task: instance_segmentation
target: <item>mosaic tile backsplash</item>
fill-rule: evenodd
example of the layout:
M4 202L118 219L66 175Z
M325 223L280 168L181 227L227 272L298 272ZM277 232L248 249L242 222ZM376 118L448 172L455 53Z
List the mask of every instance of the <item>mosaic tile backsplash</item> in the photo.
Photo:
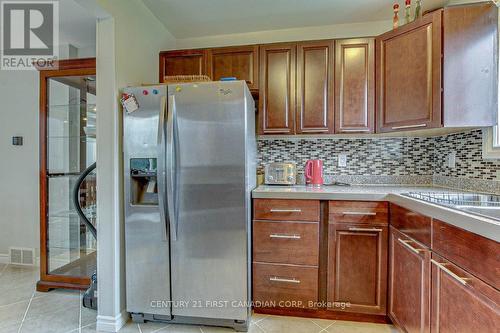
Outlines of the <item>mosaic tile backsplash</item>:
M482 130L473 130L464 132L444 135L436 137L415 138L332 138L304 139L300 138L280 139L258 139L258 169L262 173L265 163L290 161L297 163L299 173L303 172L304 165L308 159L323 159L325 178L351 183L432 184L470 189L476 185L482 189L491 192L500 192L500 160L482 160ZM456 168L447 167L447 155L452 151L456 151ZM347 154L347 167L338 167L338 156L341 152Z

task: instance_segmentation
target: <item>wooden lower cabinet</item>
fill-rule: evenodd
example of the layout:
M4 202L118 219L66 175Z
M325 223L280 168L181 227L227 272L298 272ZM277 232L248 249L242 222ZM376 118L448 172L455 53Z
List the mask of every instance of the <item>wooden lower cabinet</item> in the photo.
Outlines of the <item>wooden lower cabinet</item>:
M432 282L431 331L434 333L461 333L480 332L489 333L498 332L500 327L500 292L496 289L492 287L443 258L433 254L432 259Z
M449 260L463 269L479 278L496 289L500 290L500 244L495 241L451 225L436 219L432 221L432 248L434 252Z
M387 291L388 202L335 201L272 199L254 199L253 207L253 298L255 311L260 313L375 322L387 322L386 303Z
M314 309L318 306L319 294L320 206L320 200L254 199L253 204L253 282L253 295L254 307L256 311L270 309L282 311Z
M400 327L404 332L411 333L423 333L430 332L430 303L431 263L430 259L431 253L429 249L420 245L392 227L390 229L389 250L390 254L389 267L389 305L388 314L392 321Z
M318 299L318 268L310 266L288 265L281 264L259 263L253 263L253 299L257 307L286 308L313 308L317 305Z
M329 245L328 258L328 271L327 296L329 304L343 302L350 304L344 309L332 306L332 310L372 314L386 315L387 271L387 256L388 226L375 226L368 224L337 224L329 223L328 240Z
M275 199L255 199L253 210L254 214L253 218L257 220L284 221L301 221L318 222L320 218L320 202L316 200L297 200Z
M500 291L495 287L498 283L498 243L441 221L425 217L397 206L391 204L391 215L389 277L389 305L388 314L391 319L403 332L412 333L440 333L499 332L500 322ZM432 242L424 245L414 240L417 236L426 242L430 241L429 235L432 235Z
M253 236L254 242L259 245L253 248L253 261L260 262L319 266L319 222L294 222L272 221L256 221L253 222Z

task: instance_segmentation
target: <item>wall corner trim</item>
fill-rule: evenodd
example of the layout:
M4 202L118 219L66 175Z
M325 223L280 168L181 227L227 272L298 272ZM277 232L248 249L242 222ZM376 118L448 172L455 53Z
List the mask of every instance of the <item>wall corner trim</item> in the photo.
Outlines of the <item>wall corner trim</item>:
M96 329L97 331L110 332L117 332L125 325L129 318L129 314L123 309L117 316L103 316L99 315L97 316Z

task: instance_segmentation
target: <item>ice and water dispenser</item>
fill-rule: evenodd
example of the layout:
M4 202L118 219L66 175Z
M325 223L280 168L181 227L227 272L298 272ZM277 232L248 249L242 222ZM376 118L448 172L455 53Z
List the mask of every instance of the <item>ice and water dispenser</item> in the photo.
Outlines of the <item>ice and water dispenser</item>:
M158 205L158 195L157 172L157 158L132 158L130 161L130 178L131 182L130 191L131 189L130 198L130 204L135 205Z

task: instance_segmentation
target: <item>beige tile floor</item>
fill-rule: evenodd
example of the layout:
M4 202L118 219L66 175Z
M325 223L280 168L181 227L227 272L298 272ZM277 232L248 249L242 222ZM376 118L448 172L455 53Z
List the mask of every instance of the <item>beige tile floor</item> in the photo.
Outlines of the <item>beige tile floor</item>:
M0 264L0 333L96 333L95 323L96 312L82 307L81 302L82 293L73 291L56 290L48 293L40 293L35 291L35 285L38 278L38 270L34 268ZM268 316L253 314L249 330L250 333L393 333L397 332L394 326L375 324L350 322L275 316ZM159 323L147 323L138 325L129 321L126 326L121 329L119 333L222 333L235 332L231 329L200 326L179 325Z

